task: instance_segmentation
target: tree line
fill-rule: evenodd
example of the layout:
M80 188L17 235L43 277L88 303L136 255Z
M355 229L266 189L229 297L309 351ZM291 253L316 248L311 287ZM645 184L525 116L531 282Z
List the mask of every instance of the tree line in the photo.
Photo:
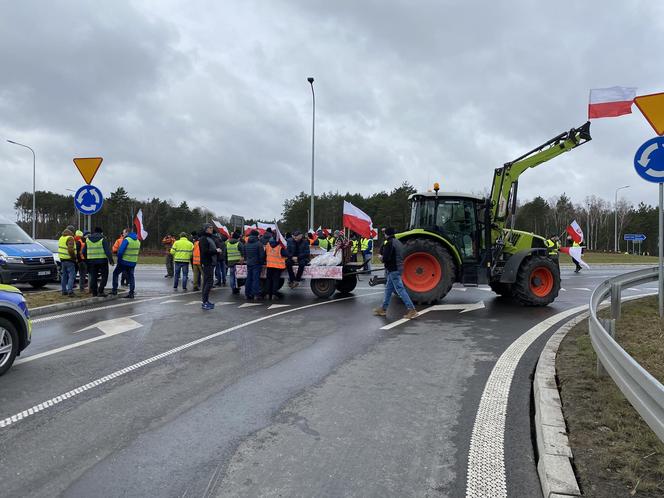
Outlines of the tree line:
M621 236L626 233L644 233L648 237L641 247L642 252L657 253L658 214L657 207L641 203L636 207L622 199L616 204L593 195L588 196L583 203L575 203L565 193L547 200L540 196L519 205L516 218L516 228L547 236L564 234L566 226L574 219L583 227L587 249L599 251L612 251L614 247L614 221L617 214L620 249L624 251L627 247ZM150 234L144 245L150 248L158 248L165 234L197 229L204 223L214 218L229 226L229 217L216 215L200 207L191 207L185 202L176 205L169 201L157 198L141 201L132 197L120 186L105 200L102 210L93 217L93 226L100 225L108 236L116 236L125 227L132 226L135 214L142 208L145 228ZM315 224L327 228L339 228L342 224L343 200L350 202L368 214L376 227L392 226L399 230L407 229L410 219L409 195L417 192L413 186L405 182L389 191L383 191L369 195L333 192L324 193L315 197ZM37 191L37 238L57 238L66 225L78 226L78 216L74 206L73 196L49 192ZM303 192L285 201L280 218L276 217L283 232L308 229L310 196ZM18 197L14 205L18 222L28 233L32 229L32 193L25 192ZM245 222L250 225L257 221L274 222L246 217Z

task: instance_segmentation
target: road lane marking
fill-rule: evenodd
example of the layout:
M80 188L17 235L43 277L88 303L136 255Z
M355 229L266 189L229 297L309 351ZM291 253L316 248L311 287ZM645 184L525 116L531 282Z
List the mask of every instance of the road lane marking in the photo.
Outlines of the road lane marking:
M268 310L276 309L286 307L292 306L288 304L272 304L272 305L268 307Z
M241 305L237 308L245 308L258 306L262 306L264 304L262 303L245 303Z
M160 303L161 305L165 304L174 303L179 303L182 301L170 299L165 301L164 301Z
M418 317L429 312L436 311L443 311L460 310L460 313L467 313L467 312L479 309L483 309L485 306L483 300L476 303L458 304L449 304L433 305L418 312ZM380 328L382 330L389 330L407 322L412 319L402 318Z
M505 425L510 388L518 364L528 348L542 335L559 322L570 316L588 310L588 305L582 305L556 314L535 325L515 340L502 354L494 366L485 385L477 411L470 442L467 470L466 498L507 498L507 490L504 455L504 441ZM632 300L653 294L643 294L636 296L631 296L623 301Z
M0 428L7 427L17 422L89 390L150 364L226 334L266 320L270 320L275 317L311 308L353 299L375 295L384 292L373 292L333 300L315 303L278 312L248 321L203 337L151 357L102 377L38 404L19 413L0 420Z
M591 289L587 288L571 288L574 290L589 291L591 291Z

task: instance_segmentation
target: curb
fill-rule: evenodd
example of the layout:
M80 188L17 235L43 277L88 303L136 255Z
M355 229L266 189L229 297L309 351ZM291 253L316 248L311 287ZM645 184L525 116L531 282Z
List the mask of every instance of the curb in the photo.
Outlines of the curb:
M30 317L32 318L47 314L66 310L82 308L101 303L103 303L115 300L121 297L121 294L115 295L109 295L106 297L94 297L76 300L68 302L53 304L29 309Z
M561 496L582 496L571 464L573 457L568 438L559 392L557 386L555 361L559 346L566 334L576 325L588 317L589 312L583 312L561 326L551 337L547 342L539 358L533 381L533 387L535 411L535 422L538 456L537 469L544 498L553 498Z

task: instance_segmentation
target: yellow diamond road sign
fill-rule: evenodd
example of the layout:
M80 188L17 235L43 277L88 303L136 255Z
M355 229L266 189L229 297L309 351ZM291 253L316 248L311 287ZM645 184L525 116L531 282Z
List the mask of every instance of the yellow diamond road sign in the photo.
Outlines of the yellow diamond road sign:
M656 93L658 94L653 94L635 97L635 103L639 109L659 136L664 135L664 93Z
M91 184L94 177L99 169L102 162L104 158L98 157L93 158L74 158L73 160L84 180L87 184Z

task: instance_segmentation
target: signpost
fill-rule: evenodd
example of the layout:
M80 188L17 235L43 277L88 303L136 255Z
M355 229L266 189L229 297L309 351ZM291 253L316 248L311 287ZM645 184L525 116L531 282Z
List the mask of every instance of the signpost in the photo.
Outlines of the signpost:
M664 318L664 182L664 139L661 135L664 135L664 93L658 93L649 95L640 96L635 98L635 103L659 137L647 141L638 149L634 160L634 164L637 174L647 181L659 184L659 286L659 317Z
M99 169L103 160L100 156L90 158L74 158L73 161L86 184L77 191L74 197L75 206L77 210L87 216L86 220L88 232L92 230L91 223L91 215L97 213L101 208L103 204L103 196L101 192L98 188L91 185L91 183Z

